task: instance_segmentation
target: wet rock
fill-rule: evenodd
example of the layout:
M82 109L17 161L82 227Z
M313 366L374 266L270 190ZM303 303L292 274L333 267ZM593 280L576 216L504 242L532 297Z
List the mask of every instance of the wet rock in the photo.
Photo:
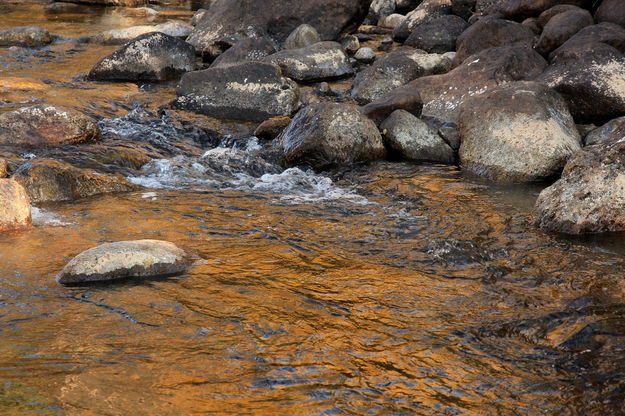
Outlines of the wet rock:
M206 70L187 73L182 78L177 88L178 97L173 104L175 108L189 110L222 119L259 121L278 116L289 116L299 107L299 90L296 84L283 76L279 67L268 63L246 62L226 68L211 68Z
M349 60L340 44L336 42L321 42L308 47L290 50L284 50L265 58L265 62L276 64L281 68L284 75L297 81L304 82L319 81L339 78L352 73L353 69L350 64Z
M5 178L8 176L9 168L8 162L4 159L0 159L0 180L1 178Z
M30 201L26 192L22 186L16 182L10 179L0 179L0 232L4 232L17 229L27 228L31 226L31 214Z
M419 93L413 89L400 87L383 96L383 97L360 108L361 112L377 124L379 124L387 118L396 110L405 110L418 118L421 114L423 104Z
M92 118L78 111L59 106L45 105L36 105L0 114L0 145L50 146L56 146L81 143L97 138L100 134L97 124Z
M393 31L393 39L399 42L405 41L415 29L419 25L444 15L450 14L452 4L451 0L424 0L418 7L406 15L405 20Z
M46 29L36 26L22 26L20 27L16 27L0 32L0 46L38 47L48 45L54 40Z
M495 3L489 10L490 13L500 13L506 18L516 20L522 20L522 19L538 15L554 6L561 4L569 4L581 7L589 6L592 4L592 0L504 0Z
M292 118L283 116L281 117L274 117L266 120L261 123L256 129L253 134L258 138L267 139L273 139L279 136L290 123Z
M131 184L123 176L103 174L89 169L81 169L64 162L48 159L38 159L23 165L17 169L12 178L23 186L33 202L70 201L104 193L127 192L138 189Z
M443 53L456 50L456 42L458 38L469 26L467 22L458 16L450 15L446 15L418 25L404 43L404 45L411 46L425 51L431 53Z
M599 23L604 22L608 22L620 25L620 26L625 27L625 8L621 0L603 0L600 5L595 14L595 18Z
M450 146L434 131L424 122L408 112L404 110L395 110L379 127L382 132L387 146L398 154L403 159L439 163L453 163L454 159L454 153Z
M445 72L449 69L451 62L448 55L428 54L410 47L400 47L377 61L370 67L362 71L355 77L351 94L359 103L367 103L378 99L394 89L422 76Z
M242 62L261 61L266 57L275 53L276 49L273 42L268 38L262 37L260 38L251 38L245 39L237 43L215 59L210 67L213 68L225 68Z
M143 278L175 275L184 273L198 258L170 242L158 240L136 240L110 243L91 248L79 254L70 261L56 277L56 281L61 284L67 285L87 282L106 281L136 277Z
M506 45L515 46L524 46L531 47L534 42L534 35L533 31L522 24L492 17L486 17L471 26L460 35L457 40L456 49L457 54L454 60L454 66L457 66L470 56L482 50Z
M294 29L304 23L314 26L322 40L334 40L341 34L351 28L355 28L365 19L371 0L294 0L286 6L282 0L266 0L260 8L256 0L243 0L234 2L230 0L216 0L205 15L201 19L187 41L203 54L214 55L245 37L269 36L281 44Z
M354 58L359 61L365 63L371 63L376 59L376 55L372 48L366 47L362 47L364 48L360 48L354 55Z
M446 240L434 240L429 242L427 248L427 252L430 257L435 260L446 264L462 266L484 263L493 260L495 253L491 253L475 241L469 240L461 240L450 239Z
M625 117L620 117L610 121L603 125L590 131L585 137L584 141L586 146L594 145L608 140L613 137L613 135L619 131L625 131Z
M111 81L142 81L155 82L175 79L184 73L195 69L195 53L192 47L181 39L156 32L146 34L138 37L121 48L96 63L88 75L90 80Z
M360 48L360 42L358 38L356 36L352 35L347 35L343 37L342 36L341 43L342 47L344 48L345 52L351 55L355 54Z
M283 45L283 49L296 49L305 47L310 46L316 43L321 42L321 38L315 28L307 24L303 24L299 26L288 36Z
M558 94L541 84L533 82L517 82L494 88L483 94L471 98L463 103L459 119L459 129L461 140L459 155L462 169L475 175L500 182L529 182L547 179L559 174L567 160L572 154L581 149L581 139L565 102Z
M380 21L379 24L382 27L393 29L395 29L401 25L404 21L406 19L406 15L396 14L391 14L385 18Z
M565 166L561 179L541 192L535 206L536 224L547 231L571 234L593 233L625 230L625 144L625 129L621 129L613 138L596 145L587 147L572 157Z
M535 47L538 52L545 56L560 46L582 29L588 26L593 25L594 21L592 16L587 10L580 9L559 13L551 18L544 27L538 42Z
M359 112L357 107L345 104L327 103L320 103L303 108L295 117L280 137L285 162L288 166L307 165L317 170L321 170L332 167L348 165L355 162L373 160L383 158L386 153L381 136L375 124L369 119Z
M91 43L106 44L110 45L123 44L139 36L155 32L160 32L170 36L181 38L186 38L191 32L194 27L184 21L174 20L157 25L152 26L148 25L136 26L120 29L109 30L88 38L85 40Z

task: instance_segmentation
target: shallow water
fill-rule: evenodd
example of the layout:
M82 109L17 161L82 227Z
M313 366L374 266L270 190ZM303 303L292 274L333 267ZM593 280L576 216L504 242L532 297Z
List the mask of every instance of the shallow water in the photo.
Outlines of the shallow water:
M169 159L156 160L128 175L133 182L149 187L136 193L103 196L72 203L44 205L35 211L33 231L0 235L0 414L15 415L493 415L622 415L625 384L625 287L623 273L625 248L621 235L589 239L568 239L543 233L532 225L531 209L540 187L498 187L465 179L456 168L383 162L320 175L297 169L283 171L263 157L263 145L255 140L230 140L217 147L207 141L195 151L182 152L181 141L194 132L145 123L123 116L134 103L172 99L168 85L122 99L113 94L127 85L113 85L98 99L58 89L29 92L39 99L54 97L78 107L90 105L105 133L167 142L182 154ZM58 286L53 277L74 254L99 243L139 238L165 239L198 252L205 260L182 277L70 288ZM26 71L28 76L41 81L42 67L50 77L70 82L77 72L46 59ZM69 58L85 73L90 59L105 55L109 48L91 46ZM40 5L13 6L17 17L2 14L0 25L9 26ZM95 19L93 32L127 25ZM19 75L12 57L0 77ZM79 25L66 36L84 35L89 29ZM70 16L54 20L56 31ZM123 13L122 9L105 9L107 13ZM84 88L102 88L85 82ZM64 49L52 55L67 56Z

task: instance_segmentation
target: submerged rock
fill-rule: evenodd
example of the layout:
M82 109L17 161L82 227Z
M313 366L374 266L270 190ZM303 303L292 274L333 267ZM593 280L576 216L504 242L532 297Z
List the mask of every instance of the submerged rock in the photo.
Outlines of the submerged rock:
M82 143L96 138L100 135L100 131L95 120L81 112L63 107L50 105L35 105L37 106L26 107L10 112L0 113L0 145L52 146Z
M0 32L0 46L40 47L50 44L53 40L53 38L46 29L36 26L23 26L19 27L16 27Z
M29 198L23 187L18 183L10 179L0 179L0 232L3 232L16 229L27 228L31 226L31 211Z
M198 258L170 242L158 240L137 240L135 241L126 241L103 244L80 253L70 261L56 277L57 282L65 285L88 282L106 281L136 277L140 278L166 276L183 274Z
M279 65L284 75L297 81L303 82L320 81L338 78L351 74L353 71L348 58L340 44L336 42L320 42L313 45L303 48L281 51L265 58L263 61Z
M88 76L91 80L110 81L141 81L158 82L177 78L182 74L195 69L195 53L193 48L183 40L157 32L140 36L95 64Z

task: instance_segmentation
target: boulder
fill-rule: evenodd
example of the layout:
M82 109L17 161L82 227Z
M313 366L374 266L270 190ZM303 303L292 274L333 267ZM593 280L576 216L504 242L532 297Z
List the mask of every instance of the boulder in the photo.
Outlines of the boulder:
M585 27L593 25L594 21L592 16L588 11L577 8L575 10L571 10L559 13L551 18L544 27L538 42L535 46L536 51L546 56L554 50L563 44L579 31Z
M278 65L282 69L282 73L286 76L300 82L308 82L335 79L352 74L353 70L348 58L340 44L336 42L320 42L313 45L299 49L285 50L276 53L265 58L264 61Z
M536 18L541 28L545 27L549 20L558 14L573 10L583 10L576 6L569 4L559 4L548 9L543 12Z
M379 23L379 22L395 12L397 5L397 0L373 0L371 3L368 14L365 20L365 23L371 25L375 25Z
M446 15L421 24L416 27L404 43L404 45L411 46L425 51L431 53L443 53L456 50L456 42L459 36L466 30L469 25L464 19L454 15Z
M17 229L27 228L31 226L31 210L29 197L23 187L16 182L10 179L0 179L0 232L4 232Z
M458 37L456 45L456 55L454 61L454 66L457 66L470 56L482 50L506 45L515 46L525 46L530 47L533 45L535 36L532 30L522 24L506 20L493 17L486 17L473 24Z
M95 120L79 111L63 107L44 104L22 108L12 111L0 113L0 145L47 146L56 146L86 142L95 139L100 135L100 131Z
M382 27L392 29L394 30L402 24L406 18L406 16L399 14L394 13L386 17L379 22L379 25Z
M208 8L199 8L193 15L191 21L191 25L195 27L208 12Z
M46 29L36 26L23 26L19 27L16 27L0 32L0 46L38 47L47 45L53 42L53 38Z
M93 170L77 168L67 163L49 159L37 159L23 165L15 171L12 178L23 186L33 202L71 201L104 193L127 192L135 190L138 188L130 183L123 176L103 174Z
M310 46L316 43L321 42L321 38L319 34L314 27L307 24L303 24L294 29L284 42L283 47L285 49L296 49L305 47Z
M589 146L605 142L615 137L613 136L621 131L625 131L625 116L611 120L603 125L589 131L584 140L585 145Z
M577 153L567 163L560 179L540 193L535 206L536 224L547 231L572 234L624 231L625 228L625 129L621 129L620 133L609 140L596 145L586 147L583 151Z
M280 144L282 148L286 166L307 165L317 170L346 165L356 162L373 160L383 158L386 154L382 138L376 125L359 111L357 107L348 104L326 103L317 103L300 110L280 137Z
M90 80L111 81L139 81L156 82L175 79L184 73L195 69L195 53L193 48L183 40L157 32L139 36L124 46L97 62L91 70L88 76Z
M584 8L589 8L593 4L594 0L503 0L495 3L488 11L491 13L501 13L505 18L515 20L521 20L526 18L540 15L543 12L557 5L566 4L578 6Z
M216 0L200 20L195 29L187 40L197 51L210 56L216 56L224 49L247 37L269 36L281 44L294 29L305 23L315 28L323 40L335 40L340 34L357 27L364 19L368 11L371 0L318 0L313 2L306 0Z
M9 167L8 162L4 159L0 159L0 179L2 178L6 178L8 175L9 171Z
M368 47L363 47L358 49L358 50L354 55L354 59L364 63L371 63L375 60L377 55L375 53L372 48Z
M419 93L411 88L400 87L393 90L379 99L360 108L361 113L368 117L378 125L388 117L396 110L405 110L418 118L421 114L423 104Z
M261 123L255 130L253 134L258 138L267 139L273 139L279 136L290 123L292 118L283 116L281 117L274 117L266 120Z
M179 20L173 20L161 24L152 26L148 25L136 26L120 29L109 30L87 38L85 40L86 42L111 45L123 44L139 36L149 33L160 32L173 37L186 38L191 32L194 27L189 24Z
M393 38L395 41L402 42L406 40L415 29L419 25L444 15L450 14L452 5L451 0L424 0L419 6L405 16L407 17L403 21L393 32Z
M215 118L254 121L262 121L269 118L279 116L289 116L299 107L299 90L296 84L283 76L279 67L268 63L246 62L226 68L211 68L206 70L190 72L183 76L177 88L178 97L173 104L175 108L188 110L208 115Z
M595 14L595 18L597 22L608 22L620 25L621 27L625 27L625 8L622 0L603 0L600 5Z
M274 44L269 38L262 37L260 38L250 38L242 40L224 52L214 60L210 67L215 68L221 67L223 68L244 62L257 61L261 61L266 57L276 53L276 48Z
M450 56L437 54L427 54L420 50L409 47L400 47L377 61L371 66L358 73L354 80L351 94L359 103L364 104L378 99L394 89L422 76L446 72L451 64Z
M581 148L581 139L565 102L559 95L544 85L534 82L517 82L494 88L482 94L465 101L462 105L458 123L461 140L459 154L462 170L498 182L529 182L549 179L559 174L568 158Z
M70 261L56 277L57 282L64 285L68 285L89 282L107 281L120 279L170 276L184 273L198 258L170 242L158 240L137 240L135 241L126 241L103 244L89 249L79 254Z
M450 146L433 130L423 121L408 112L404 110L395 110L380 126L386 145L403 159L414 161L421 161L437 163L453 163L454 159L454 153Z
M549 61L554 64L558 64L573 60L585 60L589 55L596 56L611 56L625 54L625 29L617 25L610 23L602 23L595 25L583 28L558 48L549 55Z

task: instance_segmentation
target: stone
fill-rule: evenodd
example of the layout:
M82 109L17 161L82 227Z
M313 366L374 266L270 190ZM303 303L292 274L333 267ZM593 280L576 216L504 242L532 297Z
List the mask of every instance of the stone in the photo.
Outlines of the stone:
M531 182L545 180L558 175L569 157L581 149L581 139L565 102L559 95L544 85L534 82L516 82L497 87L467 100L462 105L458 123L461 140L459 154L462 170L475 175L499 182Z
M159 32L155 32L139 36L124 46L97 62L91 70L88 76L90 80L109 81L138 81L159 82L178 78L182 74L195 69L195 51L191 46L182 40Z
M569 4L558 4L548 9L543 12L537 17L538 23L542 29L552 18L558 14L573 10L583 10L576 6Z
M625 8L621 0L603 0L600 5L595 14L596 21L600 23L604 22L608 22L613 23L625 28Z
M37 159L20 166L11 177L24 187L31 200L36 203L45 202L72 201L100 194L132 191L138 188L130 183L122 176L105 174L89 169L81 169L64 162L48 159Z
M348 104L326 103L317 103L300 110L279 138L283 153L286 166L307 165L318 171L334 167L347 165L357 162L374 160L384 158L386 153L382 138L376 125L359 111L357 107Z
M618 56L625 53L625 29L617 25L610 23L603 23L595 25L589 26L582 29L549 55L549 60L553 65L575 60L584 61L590 56Z
M263 139L273 139L279 136L290 123L292 118L284 116L279 117L274 117L266 120L261 123L256 129L253 134L257 137Z
M310 46L316 43L321 42L321 38L319 34L315 28L307 24L303 24L294 29L284 42L283 47L285 49L296 49L304 47Z
M403 23L407 16L403 15L394 13L381 20L378 25L385 28L395 29L401 25Z
M35 146L57 146L82 143L96 139L100 135L100 131L95 120L79 111L59 106L42 104L33 106L25 107L12 111L0 113L0 145Z
M286 76L300 82L308 82L328 80L344 77L353 73L353 69L346 54L340 44L336 42L321 42L304 48L285 50L276 53L265 58L264 61L278 65L282 69L282 73Z
M199 8L193 15L191 21L191 25L195 27L204 17L208 12L208 8Z
M495 3L488 11L490 13L501 13L505 18L515 20L521 20L526 18L540 15L543 12L557 5L566 4L578 6L584 8L590 8L594 0L503 0Z
M542 27L539 22L537 18L529 18L520 23L522 24L522 25L530 29L535 35L540 36L542 32Z
M368 14L365 20L365 24L373 25L377 24L379 21L384 19L395 11L397 6L397 0L373 0L371 3Z
M445 72L450 68L451 60L448 56L437 54L428 54L410 47L401 47L388 54L375 62L372 66L361 71L355 77L351 94L354 99L362 105L378 99L394 89L422 76Z
M398 42L402 42L406 40L418 25L429 21L444 15L450 14L452 5L451 0L424 0L414 10L407 14L404 20L393 32L393 39Z
M446 15L418 25L404 43L404 45L414 47L430 53L444 53L456 50L456 42L458 38L469 26L467 22L458 16L450 15Z
M8 162L4 159L0 159L0 179L5 178L8 176L9 171L9 167Z
M592 130L586 135L584 141L586 146L598 144L607 141L613 137L613 135L619 131L625 131L625 116L611 120L603 125Z
M176 275L184 273L198 258L170 242L159 240L136 240L134 241L125 241L103 244L89 249L79 254L70 261L56 277L56 281L61 284L67 285L90 282L108 281L121 279L159 277Z
M346 35L341 38L341 44L345 51L347 53L351 55L355 54L360 48L360 42L358 38L356 36L352 35Z
M250 38L242 40L217 57L213 62L210 67L215 68L219 67L223 68L244 62L262 61L266 57L276 53L276 48L273 42L268 38L262 37L260 38Z
M559 13L551 18L544 27L538 42L535 46L535 50L544 56L548 56L552 51L558 48L578 32L585 27L593 25L594 21L592 16L588 11L579 8Z
M400 87L393 90L379 99L370 103L360 107L360 111L377 125L384 121L388 117L396 110L405 110L418 118L421 114L423 104L419 93L413 89L404 87Z
M53 38L46 29L36 26L22 26L20 27L16 27L0 32L0 46L38 47L47 45L53 42Z
M194 27L185 22L178 20L173 20L157 25L146 25L136 26L120 29L109 30L87 38L83 40L92 43L112 45L123 44L139 36L149 33L160 32L170 36L181 38L186 38L191 32Z
M354 58L359 61L365 63L371 63L376 59L376 55L372 48L366 47L362 47L354 54Z
M31 210L29 197L23 187L19 184L11 179L0 179L0 232L5 232L13 230L29 228L32 224L31 219Z
M245 62L226 68L210 68L206 70L190 72L183 76L177 88L178 97L173 104L174 108L188 110L222 119L227 119L253 121L262 121L269 118L279 116L290 116L299 107L299 89L294 82L283 76L278 66L268 63Z
M403 159L414 161L421 161L437 163L453 163L454 159L454 153L450 146L434 131L424 122L408 112L404 110L395 110L380 126L386 145Z

